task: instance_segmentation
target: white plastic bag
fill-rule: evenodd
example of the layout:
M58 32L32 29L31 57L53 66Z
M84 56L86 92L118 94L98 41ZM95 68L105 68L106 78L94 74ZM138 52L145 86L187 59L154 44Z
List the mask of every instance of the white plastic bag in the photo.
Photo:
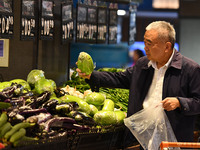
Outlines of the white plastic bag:
M147 108L144 109L136 113L129 117L124 119L125 124L129 129L144 149L145 150L159 150L160 144L163 141L173 142L177 142L176 138L172 129L169 121L166 115L162 106L162 102L158 104L153 104ZM173 150L180 150L180 148L173 148Z

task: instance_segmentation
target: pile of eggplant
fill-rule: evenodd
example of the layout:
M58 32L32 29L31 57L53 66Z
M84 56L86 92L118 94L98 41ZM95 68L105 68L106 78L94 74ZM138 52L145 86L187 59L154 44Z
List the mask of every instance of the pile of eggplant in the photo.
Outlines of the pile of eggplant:
M0 92L0 107L1 111L0 124L0 142L6 145L18 146L23 145L23 140L26 141L26 140L30 141L38 139L42 140L45 139L51 139L59 137L64 136L73 132L89 132L96 124L92 117L89 116L83 112L78 111L79 105L75 102L60 102L58 98L66 94L68 94L59 89L55 90L56 95L52 96L52 92L46 91L41 94L37 95L33 91L22 88L24 87L20 84L14 83L8 87L4 89ZM12 128L20 124L30 124L32 125L25 128L18 128L15 132L19 132L17 136L17 140L9 140L6 136L6 132L7 132ZM20 142L18 140L19 138Z

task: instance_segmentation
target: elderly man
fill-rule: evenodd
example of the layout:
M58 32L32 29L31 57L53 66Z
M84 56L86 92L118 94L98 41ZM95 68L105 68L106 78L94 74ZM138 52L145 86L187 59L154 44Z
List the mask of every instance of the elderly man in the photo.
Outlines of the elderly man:
M192 60L185 57L176 50L174 49L175 39L175 31L173 27L170 23L163 21L157 21L151 23L146 27L146 31L144 37L146 56L139 59L133 67L127 68L125 72L114 73L106 72L99 72L93 71L93 74L87 76L78 69L79 75L80 76L87 79L86 81L90 84L92 89L102 87L123 88L130 89L128 109L127 115L129 116L147 107L154 102L161 102L173 129L178 142L185 141L183 142L193 141L193 135L195 116L200 113L200 66ZM132 135L127 129L125 136L125 144L126 146L131 143Z

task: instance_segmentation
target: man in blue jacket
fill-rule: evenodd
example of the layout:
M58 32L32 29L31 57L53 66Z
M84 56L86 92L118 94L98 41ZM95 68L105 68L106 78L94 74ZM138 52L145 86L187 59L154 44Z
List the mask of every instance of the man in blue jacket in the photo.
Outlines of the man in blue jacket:
M200 66L195 62L190 59L183 56L178 51L174 49L175 39L175 31L173 27L170 23L163 21L157 21L147 25L144 37L145 48L146 55L138 60L134 67L127 68L125 72L114 73L93 71L92 75L86 75L78 69L79 75L80 76L87 79L86 81L90 84L93 90L98 89L99 87L122 88L130 89L128 109L127 117L133 114L150 105L154 102L161 102L170 122L178 142L193 142L193 135L195 116L200 113ZM132 135L128 130L125 135L125 146L131 143Z

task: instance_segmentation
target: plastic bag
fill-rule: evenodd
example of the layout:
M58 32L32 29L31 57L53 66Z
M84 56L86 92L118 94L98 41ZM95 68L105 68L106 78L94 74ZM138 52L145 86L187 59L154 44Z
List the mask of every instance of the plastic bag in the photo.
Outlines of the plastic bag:
M177 142L176 138L173 131L169 121L166 115L162 106L162 102L158 104L152 104L151 106L140 111L127 118L123 119L125 124L129 129L144 149L145 150L158 150L161 142L164 141L173 142ZM180 148L173 148L173 150L180 150Z

